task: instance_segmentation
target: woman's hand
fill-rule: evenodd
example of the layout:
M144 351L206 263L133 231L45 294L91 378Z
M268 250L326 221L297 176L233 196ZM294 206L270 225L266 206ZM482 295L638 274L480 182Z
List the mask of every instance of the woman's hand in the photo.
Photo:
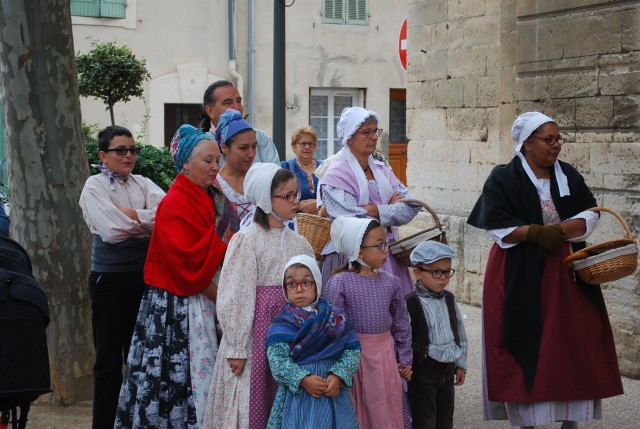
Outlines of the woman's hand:
M242 375L246 363L246 359L234 359L228 358L227 360L230 366L231 372L238 377Z
M331 398L335 397L339 394L342 383L342 381L339 377L334 374L330 374L325 381L329 384L324 392L324 395Z
M404 198L401 194L401 193L397 191L393 193L390 199L388 204L394 204L398 202Z
M325 392L329 384L322 378L318 376L314 375L308 375L303 378L300 384L305 390L308 394L315 398L317 398Z
M318 211L316 199L308 199L306 200L300 201L298 209L300 211L304 213L311 214L317 214Z
M527 241L537 244L540 248L545 256L555 253L561 246L564 241L564 231L561 225L546 225L530 224L527 233Z
M366 205L360 206L367 211L367 215L374 218L379 219L380 216L379 213L378 207L375 205L368 204Z
M407 381L410 381L413 373L411 364L410 366L401 367L399 363L398 366L399 372L401 377Z

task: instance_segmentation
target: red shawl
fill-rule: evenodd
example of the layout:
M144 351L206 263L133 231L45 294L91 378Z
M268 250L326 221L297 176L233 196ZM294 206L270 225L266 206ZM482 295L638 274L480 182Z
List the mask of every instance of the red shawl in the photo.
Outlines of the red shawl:
M180 173L166 195L159 204L144 271L145 283L168 291L179 296L190 296L201 292L208 287L223 259L228 245L216 232L215 212L213 198Z

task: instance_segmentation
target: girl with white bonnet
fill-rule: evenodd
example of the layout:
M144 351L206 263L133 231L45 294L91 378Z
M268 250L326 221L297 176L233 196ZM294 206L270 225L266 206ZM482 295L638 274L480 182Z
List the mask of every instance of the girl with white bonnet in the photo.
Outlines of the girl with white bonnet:
M362 429L379 428L411 428L408 399L402 382L411 380L413 355L411 347L411 332L402 287L398 277L381 270L389 255L386 232L377 220L351 217L339 217L332 222L331 237L337 251L343 255L347 261L327 283L324 294L332 305L343 308L361 344L360 366L354 376L351 392L359 423Z
M376 219L386 228L388 241L393 242L398 238L397 227L405 224L412 220L418 212L420 207L397 202L404 198L411 198L406 188L383 162L374 160L372 155L376 149L378 138L382 131L378 126L381 121L378 113L359 107L351 107L343 110L337 126L337 135L342 141L344 151L342 156L336 157L322 177L319 184L319 198L332 219L342 216ZM333 245L330 241L321 254L325 255L323 265L323 276L326 282L334 270L346 262L344 257L336 253ZM413 286L408 270L397 262L393 255L389 254L384 270L399 277L405 294L411 291Z
M289 260L283 272L283 290L287 303L281 313L272 319L267 335L267 353L273 377L279 382L278 392L270 414L268 429L290 429L322 427L328 429L357 429L358 424L349 391L354 373L358 369L360 353L360 343L342 309L331 305L325 298L321 298L322 280L319 267L315 259L305 255L298 255Z
M578 428L577 422L598 419L602 416L601 398L623 394L611 327L601 289L584 283L561 263L570 253L570 241L575 251L585 247L584 241L597 225L598 216L588 209L596 206L596 200L578 171L569 164L558 160L564 139L555 120L539 112L528 112L518 116L513 125L514 157L508 164L496 166L485 183L481 195L468 219L470 225L486 230L495 243L488 257L483 292L483 380L484 416L486 420L509 420L512 425L528 428L562 421L563 429Z
M277 384L270 373L266 353L266 333L271 320L283 307L286 302L282 292L282 274L285 264L292 256L304 254L313 257L314 253L308 241L285 226L286 221L296 216L299 199L299 189L292 172L270 163L259 163L251 166L244 180L244 189L247 200L256 206L253 222L233 236L229 246L220 278L217 301L217 313L223 332L211 384L203 428L266 428L272 404L276 394Z

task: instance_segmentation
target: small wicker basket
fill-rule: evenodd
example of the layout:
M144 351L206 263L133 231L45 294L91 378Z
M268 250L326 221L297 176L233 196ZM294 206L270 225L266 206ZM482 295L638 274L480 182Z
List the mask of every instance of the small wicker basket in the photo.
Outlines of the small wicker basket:
M563 262L567 268L573 268L577 276L587 283L596 285L617 280L630 275L636 271L638 262L638 252L637 245L626 222L618 213L606 208L592 208L591 211L598 212L606 212L615 216L624 228L627 235L626 239L613 240L590 246L574 253L565 258Z
M397 241L390 245L389 249L399 263L407 267L411 267L410 255L417 245L428 240L434 240L446 244L447 242L445 230L434 210L425 203L414 199L406 199L399 201L406 203L413 203L421 205L431 216L435 222L435 226L430 227L418 233L409 236Z
M317 215L302 213L298 213L296 216L296 220L298 233L302 235L308 240L312 247L315 255L316 260L320 261L324 258L320 255L323 249L330 240L331 219Z

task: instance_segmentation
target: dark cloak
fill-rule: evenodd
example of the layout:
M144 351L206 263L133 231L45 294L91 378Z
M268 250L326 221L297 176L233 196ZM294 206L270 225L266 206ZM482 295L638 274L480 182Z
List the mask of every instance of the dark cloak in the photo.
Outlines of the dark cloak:
M545 268L546 258L536 244L524 242L507 249L508 255L505 273L506 293L504 303L503 340L505 345L523 371L526 386L530 390L534 381L539 357L541 338L540 282ZM536 224L543 225L542 209L537 191L525 171L519 158L515 156L508 164L496 166L484 184L482 194L476 203L466 223L478 228L489 230ZM585 210L596 206L596 201L579 172L569 164L558 161L567 178L570 195L560 198L554 168L550 168L551 192L552 200L561 219L566 220ZM606 310L596 295L600 291L577 280L579 287L600 314L606 316ZM585 243L573 243L574 250L585 248Z

